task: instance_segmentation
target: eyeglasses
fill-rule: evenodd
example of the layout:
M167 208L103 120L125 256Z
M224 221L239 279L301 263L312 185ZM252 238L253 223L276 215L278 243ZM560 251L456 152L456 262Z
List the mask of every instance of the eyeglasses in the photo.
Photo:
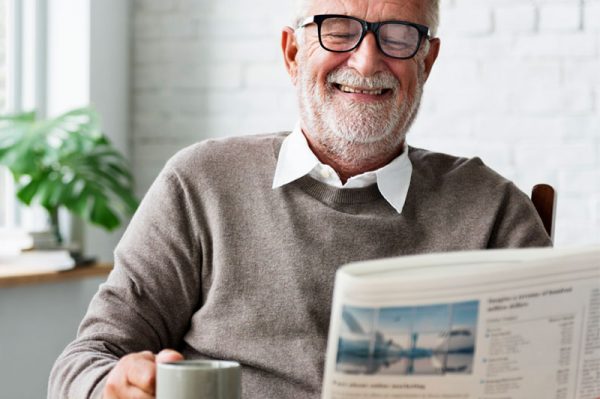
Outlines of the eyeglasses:
M427 26L404 21L368 22L351 16L330 14L312 16L301 22L298 28L303 28L312 23L317 24L319 41L322 48L332 52L350 52L359 46L369 30L375 35L378 48L387 56L399 59L411 59L418 51L423 38L428 38L430 34Z

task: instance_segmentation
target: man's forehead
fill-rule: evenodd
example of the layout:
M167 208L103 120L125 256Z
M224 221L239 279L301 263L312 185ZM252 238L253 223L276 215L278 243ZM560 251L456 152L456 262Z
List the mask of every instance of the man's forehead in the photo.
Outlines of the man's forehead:
M368 20L373 22L385 20L393 20L395 19L408 20L415 22L425 23L426 9L429 0L305 0L307 15L326 14L339 14L350 15Z

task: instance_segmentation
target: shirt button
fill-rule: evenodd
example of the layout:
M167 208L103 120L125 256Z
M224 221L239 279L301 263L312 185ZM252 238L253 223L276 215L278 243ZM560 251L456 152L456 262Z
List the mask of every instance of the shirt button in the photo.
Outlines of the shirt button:
M328 178L332 175L331 174L329 170L325 168L321 168L320 173L323 178Z

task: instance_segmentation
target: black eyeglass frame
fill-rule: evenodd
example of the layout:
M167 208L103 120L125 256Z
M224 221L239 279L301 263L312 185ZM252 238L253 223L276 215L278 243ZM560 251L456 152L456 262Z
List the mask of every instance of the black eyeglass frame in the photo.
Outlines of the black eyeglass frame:
M411 22L399 20L393 20L377 22L369 22L356 17L338 14L321 14L309 17L304 20L298 25L298 29L303 28L312 23L316 23L318 30L318 36L321 47L327 51L341 53L352 51L359 47L366 35L369 31L373 33L376 39L377 46L382 53L389 57L403 60L412 58L419 52L423 38L430 38L430 30L427 26ZM342 18L355 20L361 24L362 28L362 33L355 46L347 50L333 50L326 47L323 42L321 36L321 28L324 21L331 18ZM388 24L404 25L413 27L418 31L419 37L418 43L415 50L411 55L402 57L394 56L385 52L381 46L378 32L381 27Z

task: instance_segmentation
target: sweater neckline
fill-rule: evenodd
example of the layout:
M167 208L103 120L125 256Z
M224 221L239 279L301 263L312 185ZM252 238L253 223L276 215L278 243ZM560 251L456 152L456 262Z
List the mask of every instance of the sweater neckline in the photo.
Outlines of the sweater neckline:
M358 204L371 202L384 199L380 192L376 183L366 187L360 188L338 188L319 181L307 175L306 175L290 183L308 194L322 202L333 205L337 204L341 205Z

